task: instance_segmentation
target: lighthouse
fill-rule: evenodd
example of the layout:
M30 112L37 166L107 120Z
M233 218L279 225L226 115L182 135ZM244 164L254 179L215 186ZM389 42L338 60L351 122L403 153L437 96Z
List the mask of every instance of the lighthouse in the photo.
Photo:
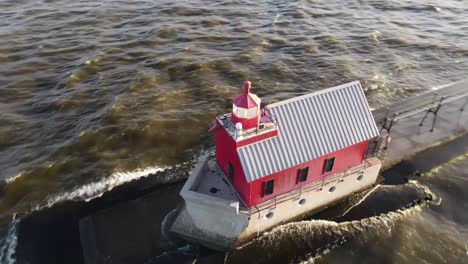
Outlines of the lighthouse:
M275 226L320 210L349 196L356 192L369 188L375 184L382 162L376 157L369 155L369 142L381 141L380 135L360 83L356 81L267 105L262 107L260 98L251 91L256 89L247 80L241 93L232 100L232 111L215 117L215 126L209 131L215 134L215 154L202 156L180 193L184 200L184 206L179 213L171 229L188 240L196 242L212 248L224 250L244 243L250 239Z
M250 93L251 85L251 81L246 81L244 84L244 93L236 97L233 101L233 106L231 114L231 122L236 125L241 124L236 127L239 129L246 130L255 129L259 125L260 113L260 107L261 99L257 95Z
M248 204L250 200L250 188L249 184L246 180L238 153L239 148L249 145L274 137L278 136L278 127L275 119L267 107L261 109L261 99L256 95L251 92L251 82L247 80L244 84L244 92L233 99L233 105L231 113L219 116L216 119L215 139L216 143L216 161L218 166L224 173L240 197Z

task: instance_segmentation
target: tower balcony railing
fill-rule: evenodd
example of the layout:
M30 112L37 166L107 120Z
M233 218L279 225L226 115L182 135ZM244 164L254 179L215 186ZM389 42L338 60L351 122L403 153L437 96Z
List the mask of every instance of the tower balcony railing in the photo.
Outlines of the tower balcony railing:
M270 131L274 130L278 128L278 121L275 115L271 113L270 109L264 107L261 111L259 125L255 128L246 130L242 130L242 137L247 138ZM235 124L232 123L231 118L231 113L227 113L216 117L217 119L222 125L231 135L231 136L235 136L236 130Z

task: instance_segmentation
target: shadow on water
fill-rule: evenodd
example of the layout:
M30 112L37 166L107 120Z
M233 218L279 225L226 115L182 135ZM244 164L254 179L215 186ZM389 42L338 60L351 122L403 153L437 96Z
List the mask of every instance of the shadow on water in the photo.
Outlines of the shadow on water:
M17 227L18 246L15 254L17 263L42 263L46 264L57 263L84 263L80 239L79 224L80 219L84 217L112 207L124 202L135 200L150 195L160 197L160 204L164 204L171 210L163 210L159 212L162 221L167 213L178 205L180 200L177 194L182 185L181 182L168 183L161 185L160 179L176 178L175 173L181 179L186 178L193 163L189 162L183 166L173 167L143 178L129 182L110 191L105 193L100 197L87 202L83 201L66 201L55 204L51 207L36 211L22 218ZM162 253L154 251L154 255Z

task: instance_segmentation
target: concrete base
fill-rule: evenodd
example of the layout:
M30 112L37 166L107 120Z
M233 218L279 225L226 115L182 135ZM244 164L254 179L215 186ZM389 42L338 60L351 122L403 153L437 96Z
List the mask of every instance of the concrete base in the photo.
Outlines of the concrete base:
M181 195L184 199L184 205L172 226L171 230L179 234L186 239L216 250L227 250L232 247L241 245L278 225L286 223L305 216L324 208L355 193L371 187L375 184L381 165L380 161L376 158L369 159L364 163L351 169L345 173L340 173L332 177L315 183L308 187L285 194L252 208L241 208L237 210L232 205L238 205L240 201L223 200L219 197L212 197L196 191L196 186L205 179L207 164L210 158L203 156L182 190Z

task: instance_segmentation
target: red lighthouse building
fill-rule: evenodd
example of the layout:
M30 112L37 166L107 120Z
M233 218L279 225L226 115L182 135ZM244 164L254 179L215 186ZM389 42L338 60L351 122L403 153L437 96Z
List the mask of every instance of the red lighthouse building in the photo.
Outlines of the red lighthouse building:
M218 117L215 131L216 143L216 162L227 177L247 207L251 207L277 196L284 194L358 165L364 161L369 140L379 135L364 94L358 82L336 87L332 90L306 95L266 106L262 109L260 105L261 100L254 94L250 93L250 82L246 81L244 93L234 99L232 113Z
M369 142L380 135L360 84L356 81L261 107L261 100L250 91L250 82L245 83L244 92L234 99L231 112L216 117L216 125L211 131L215 133L216 155L206 154L202 156L181 191L184 203L171 229L186 239L216 249L225 250L231 247L240 245L276 226L318 211L351 195L369 188L375 184L381 165L380 160L372 155L366 157Z

